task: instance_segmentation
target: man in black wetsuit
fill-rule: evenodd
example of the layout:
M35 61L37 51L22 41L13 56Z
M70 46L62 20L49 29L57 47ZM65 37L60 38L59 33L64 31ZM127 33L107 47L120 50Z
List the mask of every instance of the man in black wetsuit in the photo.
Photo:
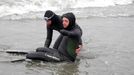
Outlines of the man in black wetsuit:
M61 16L57 15L53 12L51 10L47 10L44 15L44 19L46 20L47 25L46 29L47 27L47 35L44 47L50 48L49 47L51 43L53 34L53 30L55 30L59 32L62 28L63 29L62 23ZM59 36L55 43L54 44L53 48L56 49L58 49L59 42L61 41L62 37L63 36ZM79 51L82 46L82 39L80 39L79 43L79 47L76 49L79 54ZM41 46L40 48L37 48L37 50L41 50ZM80 27L78 28L82 29ZM82 31L83 30L81 30L81 31Z
M37 52L31 53L29 53L26 57L29 59L34 59L48 61L59 61L57 62L66 61L75 61L77 55L76 48L78 48L79 44L82 34L81 28L76 24L75 19L76 21L74 14L72 13L65 13L67 14L63 14L62 19L63 23L62 21L64 29L62 29L58 32L62 33L60 35L61 38L59 42L58 43L57 49L45 48L44 46L44 50L42 47L42 50L37 50Z
M75 61L77 54L76 48L78 48L80 43L82 43L81 38L82 34L82 30L81 29L76 23L76 19L73 13L65 13L67 14L63 14L62 16L62 20L63 28L65 29L60 30L60 32L63 37L61 42L60 43L59 47L58 48L59 52L68 58L70 59L68 60Z
M46 24L47 31L47 35L44 47L50 48L49 47L51 43L53 34L53 30L60 31L62 29L63 29L61 17L57 15L53 12L51 10L47 10L44 15L44 19L46 20L47 26ZM57 48L55 46L54 44L54 48Z

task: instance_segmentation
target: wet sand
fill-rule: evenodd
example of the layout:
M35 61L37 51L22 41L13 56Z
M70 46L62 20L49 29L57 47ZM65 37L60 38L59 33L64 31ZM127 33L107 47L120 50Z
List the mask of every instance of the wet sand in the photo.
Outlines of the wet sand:
M105 18L98 18L90 17L92 18L79 19L77 20L78 24L82 27L83 31L83 45L84 43L83 49L80 54L77 61L74 63L47 63L35 61L28 61L12 63L6 61L9 61L15 58L20 58L24 56L13 55L11 55L1 52L0 53L0 60L1 58L0 65L0 74L3 75L35 75L39 74L52 75L133 75L134 73L133 69L134 65L133 66L134 60L134 45L134 18L132 17L125 17ZM4 20L6 21L2 20L0 22L0 48L1 50L10 49L17 49L21 50L25 49L32 50L36 49L38 47L43 46L45 40L44 40L46 36L46 31L44 23L44 21L40 20L20 20L16 21ZM55 40L58 35L57 31L56 33L55 31L53 40ZM5 61L7 62L2 62Z

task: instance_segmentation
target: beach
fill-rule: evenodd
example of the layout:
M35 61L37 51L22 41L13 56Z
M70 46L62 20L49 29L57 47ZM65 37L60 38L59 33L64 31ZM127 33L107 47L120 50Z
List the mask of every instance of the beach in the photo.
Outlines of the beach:
M73 63L66 63L68 62L60 63L46 63L38 61L24 61L12 63L11 60L18 59L26 57L22 55L16 55L8 54L4 52L0 52L0 74L3 75L35 75L39 74L52 75L133 75L134 73L133 69L134 65L133 66L134 60L134 50L134 34L134 17L89 17L87 18L79 18L77 19L77 23L79 24L83 31L83 37L82 35L83 43L83 48L80 52L80 55L78 55L78 59ZM40 47L44 46L44 42L46 37L46 27L45 22L44 20L28 19L22 19L20 20L0 20L0 47L1 51L3 51L7 49L26 50L33 51L38 47ZM56 38L59 34L59 33L55 31L54 33L53 42L57 39ZM54 44L52 43L51 47Z

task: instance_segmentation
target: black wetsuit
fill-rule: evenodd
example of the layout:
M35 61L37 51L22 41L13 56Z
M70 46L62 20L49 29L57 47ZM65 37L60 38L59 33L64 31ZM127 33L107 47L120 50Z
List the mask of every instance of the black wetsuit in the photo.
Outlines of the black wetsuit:
M36 52L32 53L29 53L26 57L29 59L34 59L48 61L59 61L57 62L64 61L75 61L75 59L77 55L75 51L78 46L80 43L81 42L82 44L81 38L82 34L82 30L81 29L75 22L75 17L71 14L66 14L62 16L65 17L63 16L67 17L71 15L71 17L69 17L69 21L70 21L68 28L59 30L60 34L61 33L57 40L56 39L55 46L57 48L53 48L55 49L45 47L43 48L37 48Z
M47 29L47 35L44 47L48 47L48 49L51 43L53 34L53 30L59 31L64 28L62 26L62 25L61 21L62 23L61 18L61 17L57 15L53 15L55 16L51 19L52 21L52 22L51 26L46 25L48 26L46 27Z
M46 29L47 27L47 35L44 47L50 48L49 47L52 41L53 31L54 30L58 31L58 32L62 29L63 29L62 23L61 16L57 15L54 13L55 14L53 18L51 19L52 21L52 25L50 26L47 25ZM61 40L62 37L60 35L54 44L53 48L56 49L57 49L58 45L57 45ZM79 40L79 45L82 45L82 39ZM82 33L82 29L78 26L78 27L81 31Z
M27 58L32 59L40 60L49 61L75 61L76 56L77 54L75 53L75 49L78 48L79 43L79 39L81 39L81 32L79 28L77 26L77 24L71 31L61 30L61 33L64 33L60 35L60 38L62 38L60 42L57 43L60 43L56 45L58 45L58 49L46 48L38 48L36 52L28 54L27 57Z

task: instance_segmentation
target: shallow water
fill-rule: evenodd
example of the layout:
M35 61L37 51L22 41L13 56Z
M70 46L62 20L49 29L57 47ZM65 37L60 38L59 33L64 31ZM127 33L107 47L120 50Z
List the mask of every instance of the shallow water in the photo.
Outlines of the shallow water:
M10 61L24 58L26 57L22 55L13 55L2 52L3 51L7 49L30 50L28 51L34 50L38 47L43 46L45 40L46 34L45 25L44 21L40 20L18 20L14 21L8 20L1 20L0 23L0 51L1 49L0 56L0 74L3 75L35 75L39 74L54 75L133 75L134 73L133 69L134 65L133 66L134 60L134 50L134 35L133 37L134 31L134 18L132 17L118 17L114 18L93 18L79 19L77 20L78 24L82 27L83 31L83 45L84 43L83 49L78 57L78 60L74 63L49 63L37 61L31 61L29 60L11 63ZM58 32L54 32L54 37L58 37ZM53 38L54 40L57 38Z

